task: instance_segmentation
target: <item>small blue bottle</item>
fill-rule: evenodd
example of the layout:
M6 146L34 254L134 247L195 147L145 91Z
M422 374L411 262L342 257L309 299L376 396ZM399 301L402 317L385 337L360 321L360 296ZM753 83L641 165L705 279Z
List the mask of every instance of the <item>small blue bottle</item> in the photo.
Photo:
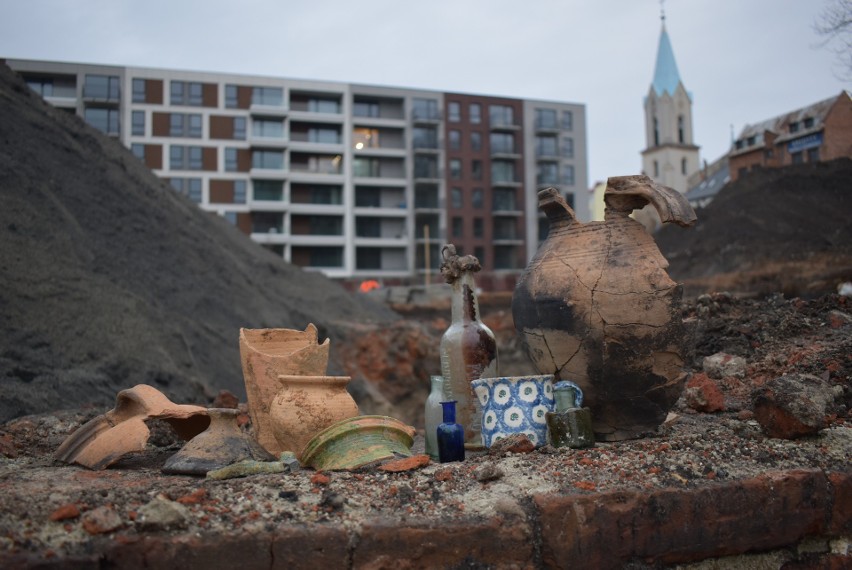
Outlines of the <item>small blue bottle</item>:
M464 431L463 427L455 422L456 410L456 400L440 402L443 409L443 423L438 426L437 431L438 454L440 463L444 463L458 461L463 461L465 457L464 438Z

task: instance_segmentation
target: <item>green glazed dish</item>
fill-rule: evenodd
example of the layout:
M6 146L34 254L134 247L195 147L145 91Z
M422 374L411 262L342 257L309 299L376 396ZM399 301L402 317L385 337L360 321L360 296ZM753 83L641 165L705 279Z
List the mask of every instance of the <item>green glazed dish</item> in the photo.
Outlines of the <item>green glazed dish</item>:
M307 443L300 455L302 464L323 471L356 469L365 465L397 456L410 457L415 429L389 416L368 415L349 418L333 424L317 434Z

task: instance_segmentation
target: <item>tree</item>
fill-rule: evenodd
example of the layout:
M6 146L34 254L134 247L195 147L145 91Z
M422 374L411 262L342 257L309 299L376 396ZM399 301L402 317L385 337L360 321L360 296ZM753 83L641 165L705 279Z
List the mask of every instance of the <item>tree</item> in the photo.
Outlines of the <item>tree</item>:
M816 33L825 38L820 47L829 47L836 55L841 68L841 75L843 80L852 80L852 0L829 0L813 27Z

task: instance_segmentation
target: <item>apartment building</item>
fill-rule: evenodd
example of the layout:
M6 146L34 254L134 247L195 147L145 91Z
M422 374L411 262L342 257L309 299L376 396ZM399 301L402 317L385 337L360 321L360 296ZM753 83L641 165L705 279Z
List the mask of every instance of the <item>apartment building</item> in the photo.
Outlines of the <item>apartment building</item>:
M161 178L209 212L223 216L258 243L292 263L345 280L377 279L392 283L421 280L425 272L437 273L442 243L455 242L463 252L477 255L482 262L485 287L511 287L547 232L547 222L537 210L537 189L557 186L583 221L591 218L584 197L587 180L585 105L345 83L214 73L9 59L4 61L51 104L74 113L108 135L116 137Z

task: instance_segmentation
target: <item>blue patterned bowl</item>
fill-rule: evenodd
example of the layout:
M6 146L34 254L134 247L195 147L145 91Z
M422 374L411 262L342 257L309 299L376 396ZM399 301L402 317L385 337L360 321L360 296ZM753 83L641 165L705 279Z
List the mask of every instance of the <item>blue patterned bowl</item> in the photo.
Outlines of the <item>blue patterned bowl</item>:
M482 436L484 445L488 448L495 442L514 434L523 433L538 447L547 444L547 426L544 413L554 411L553 375L535 375L529 376L483 378L472 381L472 387L482 408Z

